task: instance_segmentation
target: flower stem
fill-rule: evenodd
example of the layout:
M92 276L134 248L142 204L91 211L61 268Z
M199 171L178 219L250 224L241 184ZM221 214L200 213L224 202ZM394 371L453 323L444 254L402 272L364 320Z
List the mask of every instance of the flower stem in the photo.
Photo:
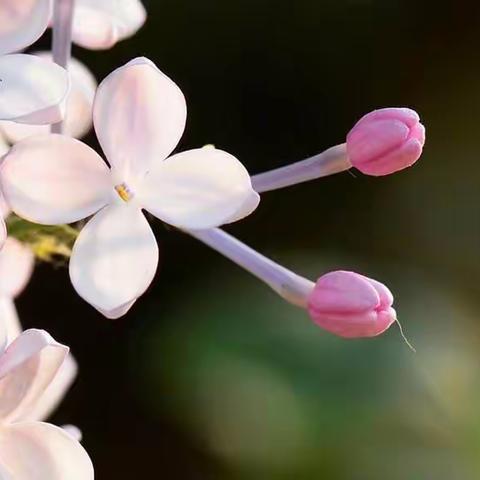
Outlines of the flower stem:
M75 5L75 0L54 0L53 23L53 33L52 50L54 62L66 69L68 69L68 65L71 55L73 14ZM52 125L52 133L62 133L63 127L63 121Z
M330 148L323 152L310 158L270 171L252 176L252 184L254 189L259 193L269 191L286 187L312 180L350 169L352 166L347 156L346 144L342 144Z
M283 267L266 257L262 255L219 228L213 229L188 231L189 234L220 253L264 282L287 301L299 307L306 308L308 297L314 286L314 283L302 277Z

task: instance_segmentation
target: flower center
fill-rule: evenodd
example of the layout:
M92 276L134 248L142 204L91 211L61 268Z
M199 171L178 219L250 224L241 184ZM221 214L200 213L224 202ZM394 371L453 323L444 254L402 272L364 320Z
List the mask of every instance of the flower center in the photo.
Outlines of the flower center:
M117 185L114 187L116 191L119 196L124 202L128 202L132 199L134 195L133 193L126 184L127 183L124 183Z

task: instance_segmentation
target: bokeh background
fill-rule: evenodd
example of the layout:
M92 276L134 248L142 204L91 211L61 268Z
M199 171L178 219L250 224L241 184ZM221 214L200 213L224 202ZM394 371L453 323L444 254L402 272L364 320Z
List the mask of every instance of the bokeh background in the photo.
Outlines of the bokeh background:
M395 327L378 339L348 342L325 333L313 326L304 312L286 304L255 279L194 240L154 222L161 249L161 264L153 286L124 319L106 321L73 292L66 269L41 264L17 305L24 325L47 328L56 338L70 345L80 365L80 377L52 420L58 424L75 423L84 431L84 444L94 459L97 479L165 478L183 480L313 480L324 478L339 480L474 480L480 478L480 402L479 241L480 169L478 143L480 132L480 4L466 0L153 0L144 2L150 14L147 24L137 36L104 53L74 48L74 55L89 65L99 79L137 55L148 56L183 89L187 98L190 116L179 150L211 143L236 155L254 173L302 159L342 141L355 121L370 110L386 106L409 106L418 110L427 129L427 143L423 158L413 169L380 179L348 173L264 195L257 213L227 229L252 246L298 272L314 278L331 269L347 268L363 272L388 284L395 294L399 317L418 354L411 353Z

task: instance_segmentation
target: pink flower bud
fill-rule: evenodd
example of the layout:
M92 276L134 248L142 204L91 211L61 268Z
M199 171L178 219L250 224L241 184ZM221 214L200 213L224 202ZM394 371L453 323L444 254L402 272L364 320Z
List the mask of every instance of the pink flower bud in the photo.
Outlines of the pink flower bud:
M388 288L379 282L353 272L343 271L335 271L322 276L317 282L308 299L308 311L313 321L324 329L339 336L348 338L377 336L388 329L396 320L396 311L392 308L393 297Z
M425 141L425 128L420 122L418 114L413 110L406 108L386 108L371 112L360 119L348 134L347 139L347 151L351 164L363 173L369 175L378 176L387 175L411 166L420 158Z

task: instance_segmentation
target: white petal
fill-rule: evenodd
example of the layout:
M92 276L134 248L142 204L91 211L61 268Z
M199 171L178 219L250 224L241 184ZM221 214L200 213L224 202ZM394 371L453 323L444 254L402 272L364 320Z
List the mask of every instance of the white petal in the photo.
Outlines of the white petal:
M10 145L6 138L1 132L2 129L0 127L0 157L2 157L7 153L10 148ZM0 125L2 123L4 123L0 121Z
M37 421L46 420L57 407L69 389L77 375L78 369L77 363L71 354L68 354L51 382L45 390L39 397L37 401L33 402L28 408L23 410L19 419L17 415L16 421L22 421L33 420ZM5 340L8 345L10 343L21 334L21 326L13 300L5 297L0 297L0 325L1 323L0 336L4 331L8 337Z
M44 393L56 375L68 352L68 348L58 343L46 332L39 330L27 330L11 343L0 358L0 419L11 422L26 415L32 407Z
M10 214L11 210L4 196L2 191L0 189L0 217L4 219ZM3 160L3 157L7 154L10 149L10 146L4 136L0 130L0 158L0 165ZM0 479L1 480L1 476Z
M24 49L36 41L46 30L50 19L51 11L51 0L2 0L0 3L0 55L11 53Z
M125 306L135 300L144 293L153 279L158 263L158 247L152 231L142 212L135 206L123 204L108 206L93 217L82 230L74 246L70 262L70 278L75 289L82 298L102 312L113 312L113 317L125 312Z
M13 299L0 297L0 356L2 355L8 345L18 334L21 329ZM2 480L1 475L0 480Z
M112 309L104 309L97 307L96 307L99 312L103 314L106 318L111 319L117 319L125 315L131 308L135 303L138 297L135 297L134 299L116 308Z
M7 238L7 230L5 221L3 216L0 216L0 249L2 248ZM2 203L0 200L0 206ZM2 204L4 205L6 204L4 203Z
M2 192L0 192L0 216L2 219L6 219L7 217L11 212L11 210ZM3 238L6 233L6 226L4 221L2 225L0 221L0 239L1 237L0 243L2 241L4 242L6 238L7 237Z
M72 35L73 41L84 48L93 49L109 49L119 41L129 37L136 33L144 23L146 19L146 11L142 4L139 0L76 0L75 12Z
M232 223L242 219L248 216L255 211L259 204L260 200L260 195L256 191L252 190L249 195L243 203L240 208L233 216L229 218L227 223Z
M252 188L249 174L240 162L230 154L212 147L203 148L187 151L173 156L162 162L155 164L138 187L138 201L150 212L165 222L180 228L191 229L203 229L215 227L235 219L248 205L247 213L251 210L252 204L251 200L255 193Z
M32 274L34 265L34 255L31 249L13 237L8 237L3 247L0 251L0 296L14 298L24 289Z
M15 480L11 472L9 471L0 463L0 480ZM0 457L0 461L1 463L1 459Z
M61 428L78 442L81 442L82 438L83 437L82 432L77 426L73 425L63 425Z
M71 82L71 88L67 98L65 118L64 121L64 133L75 138L80 138L87 134L92 126L93 102L97 85L95 78L85 65L72 57L68 66ZM50 129L50 125L31 125L8 121L1 121L0 127L7 139L12 144L30 136L49 133ZM35 55L50 61L52 61L52 57L50 52L36 52Z
M69 78L66 70L51 62L33 55L19 54L0 56L0 74L1 84L0 107L0 119L33 124L50 124L62 120L64 111L64 102L69 90Z
M94 471L90 458L82 446L70 435L60 428L49 424L37 422L23 422L0 428L0 463L12 477L12 480L94 480Z
M153 162L165 159L175 147L184 131L186 119L186 106L185 99L180 89L151 62L147 59L138 58L111 73L100 85L94 103L94 124L98 139L111 166L121 174L119 180L128 180L132 175L143 174Z
M58 224L75 222L96 212L108 202L114 192L110 172L106 164L96 152L80 141L62 135L43 135L28 138L16 144L7 155L0 167L0 176L3 192L12 210L20 216L35 223L46 224Z
M78 373L78 366L72 354L68 354L53 380L36 402L32 404L28 411L18 420L25 421L29 420L34 421L42 421L48 418L61 402L70 388Z
M6 297L0 297L0 338L3 334L3 338L0 342L4 347L0 349L0 354L3 352L4 348L20 335L22 330L17 311L13 299Z

